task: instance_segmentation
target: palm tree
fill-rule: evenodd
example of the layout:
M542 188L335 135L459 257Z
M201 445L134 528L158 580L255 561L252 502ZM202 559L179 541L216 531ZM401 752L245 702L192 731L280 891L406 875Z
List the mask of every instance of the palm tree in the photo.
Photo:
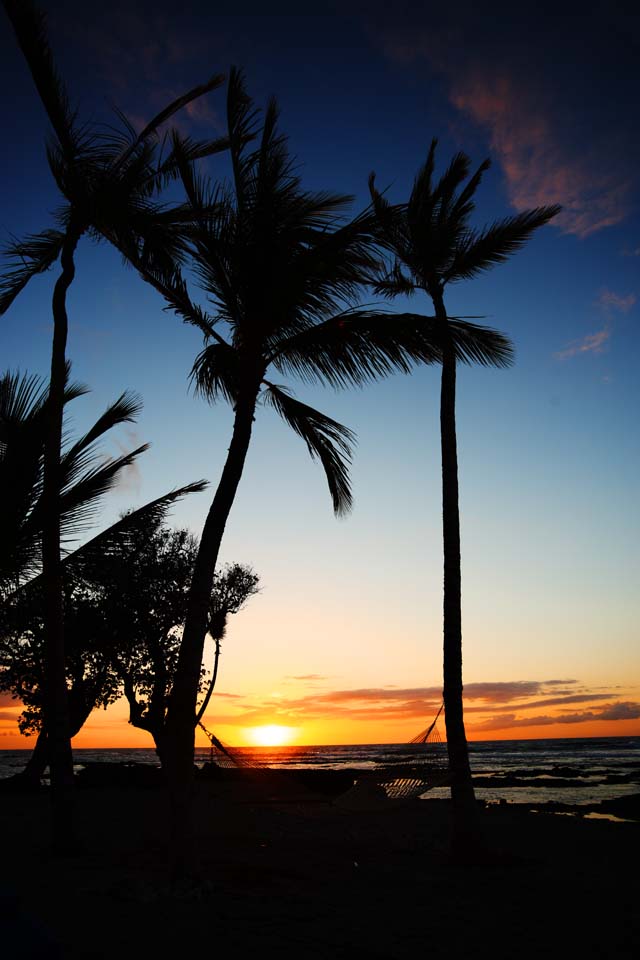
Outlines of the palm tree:
M448 316L444 302L445 285L472 278L506 260L525 244L534 231L551 220L559 211L559 206L539 207L492 223L478 231L468 223L475 206L473 197L490 161L485 160L470 178L470 159L461 152L455 155L445 173L434 186L433 178L437 140L433 140L425 163L418 172L407 204L393 207L375 187L375 174L370 174L369 187L383 242L395 258L391 267L374 286L378 294L390 297L424 291L432 301L442 338L442 368L440 417L441 437L443 541L444 548L443 667L446 732L452 780L451 790L453 817L452 850L455 856L466 856L482 843L471 776L463 714L460 534L455 406L457 353L453 334L454 320ZM511 350L504 342L478 356L470 352L466 359L503 367L511 361Z
M233 433L222 473L202 532L167 723L167 770L173 785L178 819L184 811L186 788L193 770L194 718L211 590L224 529L240 482L259 403L270 405L304 441L311 455L319 460L325 472L336 515L348 512L352 502L348 473L353 435L346 427L298 400L267 376L270 367L279 375L294 375L303 382L341 387L361 385L396 371L409 372L415 362L440 362L441 341L436 320L408 314L385 314L355 307L360 290L379 263L376 220L369 211L348 222L341 216L351 197L304 191L278 126L276 101L269 101L261 126L238 70L232 68L228 87L227 114L232 181L215 187L195 176L188 162L181 163L181 174L195 225L186 240L201 287L217 310L213 317L193 303L179 268L169 273L129 248L125 255L160 292L179 316L203 330L207 343L192 368L195 386L211 403L223 398L234 407ZM459 352L495 350L495 334L458 323L451 335ZM174 151L181 153L176 137Z
M159 188L176 173L175 157L156 161L156 143L158 128L189 102L220 85L223 79L219 74L171 103L152 120L138 136L122 116L125 132L96 135L90 127L80 122L71 107L66 89L56 70L46 36L44 16L30 0L2 0L54 133L47 147L49 166L66 203L57 215L57 226L10 245L8 252L14 264L0 282L0 313L4 312L33 276L47 270L60 258L61 271L54 289L52 306L54 323L48 403L48 423L43 490L44 520L42 542L48 641L49 702L48 707L52 747L52 794L71 788L73 769L68 731L67 696L65 683L59 492L61 487L60 456L67 333L66 295L75 275L74 255L78 242L85 233L117 243L123 232L136 231L145 237L146 247L153 248L161 234L165 250L170 247L171 225L180 212L164 210L152 199ZM221 140L202 145L189 140L185 145L189 160L208 155L225 147Z

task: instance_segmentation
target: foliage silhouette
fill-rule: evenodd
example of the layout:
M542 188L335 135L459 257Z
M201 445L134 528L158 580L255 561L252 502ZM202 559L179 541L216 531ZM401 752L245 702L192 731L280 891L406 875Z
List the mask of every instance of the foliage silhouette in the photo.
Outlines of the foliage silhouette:
M54 288L52 305L54 327L47 412L48 431L44 457L42 554L46 602L48 695L47 712L52 754L51 772L54 845L64 851L72 825L70 807L65 798L73 784L64 657L64 629L60 537L60 514L62 418L68 322L65 297L75 275L74 253L83 234L121 244L121 236L135 230L159 260L171 244L171 225L180 219L180 210L168 211L154 199L159 189L176 174L175 156L157 156L158 129L187 104L220 85L223 79L219 74L172 102L149 122L139 135L120 113L123 130L98 133L78 119L57 69L48 43L44 16L30 0L2 0L53 131L46 148L51 171L65 202L56 215L57 226L9 245L10 266L0 281L0 313L4 312L32 277L60 261L61 271ZM224 140L199 143L187 140L181 150L191 159L206 156L225 148Z
M499 339L481 354L470 351L462 356L455 346L456 320L448 317L444 302L444 286L471 278L505 261L525 244L535 230L549 222L560 210L558 206L541 207L511 216L476 231L468 222L475 206L473 197L490 162L486 159L470 177L470 159L462 153L457 153L437 183L433 181L437 140L433 140L424 165L419 169L407 204L392 205L376 187L373 172L369 179L371 198L381 231L381 239L394 259L373 285L377 294L392 297L423 291L431 298L442 336L442 369L440 415L442 470L442 503L444 564L443 634L445 723L452 780L452 855L465 858L483 845L469 764L463 714L460 538L456 424L456 365L460 360L502 367L511 363L511 346L506 338Z
M107 531L97 539L111 543L110 550L102 550L100 563L80 562L71 553L64 564L65 620L67 627L67 672L72 736L76 736L95 707L107 707L124 693L130 705L129 723L152 734L161 761L166 707L173 679L197 542L189 532L161 526L162 512L150 517L147 509L144 523L127 521L132 515L123 516L128 535L115 538ZM44 630L41 577L10 595L0 612L0 689L7 690L22 701L25 708L19 720L20 732L39 734L27 768L16 778L28 786L38 786L49 760L47 735L42 726L44 680ZM194 724L200 721L208 705L217 677L221 643L230 613L236 613L257 589L258 577L246 566L232 564L217 576L211 596L209 631L215 643L210 677L202 670L200 690L203 696Z
M226 399L234 408L233 434L222 474L202 531L175 680L167 718L167 765L173 786L178 821L183 816L193 765L193 723L207 618L207 605L224 530L241 478L258 405L269 403L305 442L312 457L318 458L324 470L336 514L345 514L351 506L348 468L354 436L346 427L294 398L287 390L266 377L269 368L302 381L336 387L359 386L396 371L409 372L415 363L440 361L443 352L440 326L434 318L357 308L360 291L379 266L378 223L370 210L349 221L343 215L351 197L304 191L278 124L276 101L268 102L262 121L245 90L241 73L235 67L230 74L227 98L228 137L233 175L231 182L214 185L195 174L175 135L173 144L192 215L185 233L185 252L215 312L212 316L194 303L178 263L169 271L133 245L122 251L182 319L200 328L207 341L193 368L194 387L211 402ZM496 346L493 332L458 324L451 333L457 351L476 350L481 356Z
M44 666L44 588L39 549L43 522L42 492L43 455L46 433L46 385L39 377L7 373L0 380L0 501L3 505L3 528L6 532L0 548L0 689L9 689L26 704L21 730L41 728L47 676ZM72 553L67 554L62 563L66 610L70 618L71 646L64 666L70 695L70 737L77 733L96 703L109 704L113 698L115 673L108 655L110 628L97 604L104 572L137 546L139 537L160 524L173 502L187 494L203 490L206 484L202 480L171 492L130 513ZM134 419L142 404L133 394L125 394L112 403L85 434L73 442L68 437L62 451L61 519L67 542L80 536L95 517L103 496L114 486L123 470L148 448L146 444L118 458L105 458L97 443L111 428ZM39 781L43 766L49 762L49 736L43 728L25 779ZM67 368L65 404L87 393L86 386L69 382Z

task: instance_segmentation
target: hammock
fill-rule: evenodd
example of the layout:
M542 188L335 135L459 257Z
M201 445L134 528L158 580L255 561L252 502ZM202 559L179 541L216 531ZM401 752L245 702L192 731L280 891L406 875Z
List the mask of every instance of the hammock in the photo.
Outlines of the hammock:
M417 798L434 787L447 785L451 780L446 750L436 724L443 708L442 703L433 723L410 741L409 745L423 745L425 749L412 752L408 755L370 771L361 771L352 787L334 801L336 805L350 809L374 809L386 805L390 801L406 801Z
M389 801L406 801L416 798L434 787L448 785L450 778L447 754L437 724L444 705L443 703L431 724L408 742L407 747L418 747L408 754L375 769L359 772L353 786L333 801L339 806L355 809L371 809L384 805ZM199 725L210 741L209 763L213 766L224 768L250 768L255 769L265 767L259 761L246 758L228 748L200 722Z

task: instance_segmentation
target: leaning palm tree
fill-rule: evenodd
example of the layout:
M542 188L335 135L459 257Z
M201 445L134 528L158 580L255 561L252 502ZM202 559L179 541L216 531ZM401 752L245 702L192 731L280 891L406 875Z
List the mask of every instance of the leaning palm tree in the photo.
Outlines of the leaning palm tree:
M457 358L453 331L455 323L448 315L444 303L444 286L474 277L500 263L523 246L535 230L547 223L560 211L558 206L540 207L498 221L478 231L468 223L475 206L473 196L490 161L486 160L470 178L470 159L462 153L456 154L437 184L433 183L436 144L433 140L426 161L417 174L408 203L394 207L375 187L375 173L369 176L370 193L380 228L382 240L395 259L390 268L373 286L377 293L390 297L423 291L431 298L442 337L442 367L440 416L441 436L443 541L444 546L443 667L446 732L452 780L451 790L453 815L452 849L455 855L465 856L481 842L469 761L463 714L460 534L455 404ZM504 343L468 359L503 367L511 361L511 351Z
M153 199L157 192L176 172L175 158L157 159L157 130L186 104L218 86L223 78L218 75L169 104L137 135L123 116L124 132L97 135L91 127L80 122L70 103L66 89L55 67L46 36L44 16L30 0L2 0L53 131L47 150L49 165L65 203L57 215L57 226L12 244L8 249L13 264L0 281L0 313L4 312L32 277L50 268L59 258L61 271L54 288L52 305L54 326L48 404L48 423L43 492L45 518L42 541L50 679L50 700L48 706L52 736L52 791L68 789L72 782L73 771L66 717L67 712L64 673L64 651L59 494L61 486L60 456L67 331L66 295L75 275L74 253L83 234L116 242L123 232L136 231L145 238L146 247L155 247L161 234L163 247L177 256L177 246L172 249L170 224L180 219L179 211L166 211ZM189 141L184 145L191 160L225 148L221 140L205 144Z
M276 101L269 101L262 123L244 89L240 71L231 70L227 101L228 136L232 171L232 182L215 186L195 176L190 163L181 163L181 172L194 224L186 240L200 285L217 310L211 316L193 302L179 268L169 274L134 249L123 252L183 319L200 327L207 341L192 370L196 387L209 401L226 400L235 409L232 437L220 479L202 531L167 722L167 769L176 797L183 797L193 769L194 719L210 596L222 537L241 477L259 404L271 406L302 439L324 469L336 514L348 512L352 501L348 475L353 434L341 424L300 401L271 378L270 369L278 376L292 375L305 383L344 387L363 384L396 371L409 372L415 362L439 362L442 355L437 321L408 314L388 314L357 308L359 294L371 272L378 267L377 226L370 210L347 222L343 215L351 197L304 191L277 123ZM495 348L493 332L457 325L451 334L461 357L470 350L484 353Z

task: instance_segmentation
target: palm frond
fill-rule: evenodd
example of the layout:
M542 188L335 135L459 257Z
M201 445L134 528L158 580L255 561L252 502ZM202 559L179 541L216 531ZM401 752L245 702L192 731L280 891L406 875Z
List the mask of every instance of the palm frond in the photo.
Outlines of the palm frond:
M415 229L419 224L430 221L434 201L433 196L432 181L435 165L435 154L438 142L435 137L431 142L426 161L419 169L414 182L407 206L407 221L411 229Z
M31 0L3 0L4 7L13 27L16 37L27 63L37 90L57 139L63 151L69 158L76 154L79 146L77 131L75 130L76 114L71 108L65 86L56 68L46 33L46 17Z
M396 259L388 270L372 277L369 282L375 295L391 299L399 295L410 296L416 293L416 283L408 276L403 272L401 262Z
M202 492L208 486L207 481L201 480L173 490L135 510L126 513L115 523L88 541L79 548L67 554L62 560L66 578L95 579L106 557L117 555L135 543L140 533L159 525L163 522L168 512L177 501L190 494ZM22 589L26 591L37 588L42 578L38 576L26 583Z
M243 206L248 193L249 183L248 171L251 164L244 154L245 145L256 138L258 111L254 106L245 89L243 72L233 65L229 75L227 95L227 117L229 144L236 194L239 206Z
M468 233L466 241L456 253L451 266L443 278L445 282L453 282L471 278L496 265L507 261L511 255L523 246L535 230L547 223L560 212L562 208L558 205L535 208L495 222L478 233L474 231Z
M149 138L157 135L158 128L178 112L194 100L219 87L225 80L224 74L215 74L206 82L193 88L170 103L151 120L132 143L123 152L117 160L115 165L118 169L125 164L139 145Z
M352 495L350 487L348 471L352 456L351 447L355 441L355 436L350 430L339 423L307 405L295 399L282 388L266 381L266 388L261 395L264 402L270 403L283 419L305 442L312 458L318 458L323 466L333 503L334 512L338 515L345 515L352 507Z
M64 453L61 459L61 468L65 470L65 464L72 463L77 456L86 450L108 431L121 424L134 421L141 411L143 406L140 396L130 391L125 391L117 400L110 404L86 433Z
M268 359L279 372L293 375L304 382L327 384L336 388L359 386L396 372L408 373L416 363L440 363L442 346L435 319L407 313L386 313L376 310L354 310L346 312L283 340L278 344Z
M239 378L238 373L238 356L233 347L221 339L207 345L196 358L191 373L191 381L196 391L208 399L212 403L222 399L233 405L237 399Z
M460 318L448 318L448 326L454 345L456 358L459 362L504 368L512 365L514 361L514 349L512 341L504 334L494 329L475 324Z
M29 235L22 240L16 240L6 246L4 250L5 257L8 259L9 269L4 271L0 278L0 315L6 311L17 296L33 277L48 270L56 261L60 255L65 239L64 233L53 229L49 229L37 234Z
M130 452L101 464L96 462L95 454L90 451L82 452L65 472L60 498L61 530L65 540L77 538L94 520L103 496L115 487L123 470L134 462L139 455L149 449L149 444L143 444ZM38 520L40 508L39 504L38 509Z

